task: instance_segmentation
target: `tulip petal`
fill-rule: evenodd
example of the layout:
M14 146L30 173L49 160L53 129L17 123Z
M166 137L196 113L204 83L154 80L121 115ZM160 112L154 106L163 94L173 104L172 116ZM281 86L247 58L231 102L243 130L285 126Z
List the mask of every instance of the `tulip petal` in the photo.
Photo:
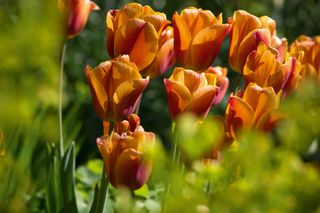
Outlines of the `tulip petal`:
M205 118L210 110L214 100L218 92L219 88L214 86L211 86L207 85L202 87L197 91L194 94L192 100L187 108L187 111L194 113L199 116L203 118Z
M206 68L211 65L211 64L218 54L220 50L223 41L226 36L230 30L230 25L226 24L217 24L206 28L202 30L195 36L191 46L187 62L191 63L191 67L197 70L207 69Z
M236 129L237 129L241 128L240 129L244 127L249 128L252 126L254 117L254 112L251 106L249 105L240 98L236 96L231 96L229 99L229 105L231 110L234 111L234 116L233 120L231 127L234 131L235 133Z
M142 30L136 40L132 49L130 53L130 60L136 64L139 70L141 70L145 68L152 63L152 62L155 58L158 50L158 47L159 37L155 29L152 24L146 22Z
M148 163L142 162L141 156L142 157L140 153L132 149L126 149L125 151L120 154L117 160L115 168L115 174L116 186L120 186L122 185L127 187L132 190L134 190L140 188L147 180L150 175L151 171L151 167Z
M114 58L114 40L115 34L114 36L115 31L114 26L114 19L113 15L114 11L109 11L107 14L106 20L106 24L107 32L106 30L107 36L107 42L106 40L107 49L108 53L111 58Z
M116 30L114 41L114 57L118 57L119 55L130 54L135 44L135 43L143 29L146 23L143 20L135 18L130 20L129 20L127 24L121 25L121 27L120 28ZM130 58L132 61L131 57Z
M189 47L191 42L192 36L191 38L191 33L187 24L183 18L176 13L173 16L174 37L174 48L176 53L179 53L180 51L184 51L188 50ZM180 55L176 56L179 57L179 56Z
M168 99L168 106L169 112L172 118L174 118L185 110L186 105L190 102L191 98L191 94L187 87L182 84L181 82L173 81L164 78L164 82L167 93Z
M135 79L133 80L125 81L117 87L113 96L113 106L114 116L116 121L122 120L126 118L131 114L133 113L141 96L142 93L146 87L148 83L148 79Z
M86 68L85 73L86 71L86 76L90 89L92 96L94 107L98 115L103 119L105 118L105 113L103 113L107 110L108 104L108 96L105 89L105 84L107 83L109 67L111 66L111 62L106 62L102 64L97 69L93 70L88 66ZM104 70L100 67L105 67L105 70Z
M262 117L263 114L266 114L271 111L278 108L279 104L279 100L272 87L269 87L265 88L261 91L259 96L258 101L255 112L255 119L256 123L259 123L259 121Z

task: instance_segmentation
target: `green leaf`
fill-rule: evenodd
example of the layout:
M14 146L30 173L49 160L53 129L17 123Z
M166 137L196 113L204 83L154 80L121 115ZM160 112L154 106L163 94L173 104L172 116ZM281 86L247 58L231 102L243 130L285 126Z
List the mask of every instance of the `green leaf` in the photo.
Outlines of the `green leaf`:
M62 197L63 199L62 212L78 212L76 203L75 188L75 176L74 178L75 170L75 154L74 147L75 149L75 144L76 143L72 142L66 151L62 159L61 166L61 177Z

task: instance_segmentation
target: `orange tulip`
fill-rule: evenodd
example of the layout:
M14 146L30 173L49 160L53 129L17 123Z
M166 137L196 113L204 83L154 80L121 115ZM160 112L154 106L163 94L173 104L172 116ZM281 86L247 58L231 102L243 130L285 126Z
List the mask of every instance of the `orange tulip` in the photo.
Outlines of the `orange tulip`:
M104 161L109 181L115 187L126 187L131 190L135 190L143 186L147 181L151 173L152 167L151 161L146 159L145 156L146 150L150 150L155 142L155 135L150 132L145 132L142 126L140 126L140 119L137 115L133 114L128 117L128 120L124 120L118 123L116 123L115 128L111 135L100 138L97 139L97 145Z
M256 51L252 51L248 56L243 70L243 74L245 79L246 85L252 82L262 87L267 87L272 86L277 94L280 90L285 93L289 93L297 88L298 85L302 76L300 74L301 67L301 63L297 59L293 57L289 57L289 54L283 63L277 61L278 52L271 48L266 46L264 43L260 43Z
M216 103L220 101L219 93L220 89L217 83L219 75L211 70L202 73L198 73L192 70L184 69L178 66L174 71L169 79L164 79L164 83L166 88L168 99L168 108L172 119L174 119L182 113L186 112L190 112L195 114L203 118L205 118L209 111L212 106ZM225 88L225 83L221 83L221 88Z
M111 58L117 57L120 55L127 54L130 56L130 60L136 64L139 70L142 70L151 64L154 60L158 51L159 38L161 35L163 30L167 27L170 22L166 20L166 15L163 13L155 12L149 6L145 6L135 3L128 3L120 10L112 10L108 12L106 20L107 30L107 49Z
M98 10L99 8L95 3L89 0L59 0L58 4L61 11L62 11L66 14L68 18L67 35L68 38L71 38L77 35L81 32L85 25L87 21L89 15L92 10Z
M183 67L195 70L204 70L210 66L220 50L222 42L229 32L231 27L229 24L222 24L222 14L216 17L209 11L190 7L182 11L180 16L177 12L173 16L174 38L174 46L177 62Z
M275 48L276 51L278 51L278 61L283 62L287 48L287 43L286 39L279 39L276 35L276 24L274 20L266 16L263 16L259 18L247 12L242 10L234 11L233 18L229 18L229 23L232 24L229 49L229 62L232 69L242 74L243 69L246 59L250 52L256 50L259 43L262 42L266 45Z
M141 72L144 76L155 77L159 76L165 72L175 63L174 50L173 27L169 26L161 33L161 34L158 47L159 47L157 54L155 58L151 64L143 70Z
M303 53L301 57L301 63L303 64L301 72L303 76L308 76L312 78L317 80L320 85L320 36L317 36L313 38L302 35L303 36L300 36L291 44L290 49L290 53L299 57L299 54Z
M107 121L110 120L120 121L127 117L133 113L142 94L148 83L148 79L143 79L140 74L135 64L130 61L128 56L122 56L109 61L107 61L102 63L93 69L87 66L85 71L87 80L89 84L93 100L94 107L99 117Z
M265 131L269 131L274 127L281 117L277 110L279 107L279 96L274 91L272 87L261 88L261 87L254 83L250 83L246 88L243 94L233 95L231 94L229 98L229 102L226 109L226 125L227 129L231 136L231 137L236 138L236 134L240 131L244 129L251 129L249 128L257 129Z

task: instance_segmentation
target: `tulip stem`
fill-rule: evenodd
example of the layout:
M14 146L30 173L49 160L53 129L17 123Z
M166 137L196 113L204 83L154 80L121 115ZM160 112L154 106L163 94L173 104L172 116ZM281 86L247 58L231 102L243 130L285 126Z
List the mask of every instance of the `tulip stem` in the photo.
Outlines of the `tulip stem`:
M60 148L60 156L62 157L64 153L64 149L63 134L63 122L62 109L63 91L63 73L64 65L65 55L67 44L67 42L65 41L62 48L61 53L60 68L59 87L59 105L58 109L59 119L59 126L60 144L59 142Z

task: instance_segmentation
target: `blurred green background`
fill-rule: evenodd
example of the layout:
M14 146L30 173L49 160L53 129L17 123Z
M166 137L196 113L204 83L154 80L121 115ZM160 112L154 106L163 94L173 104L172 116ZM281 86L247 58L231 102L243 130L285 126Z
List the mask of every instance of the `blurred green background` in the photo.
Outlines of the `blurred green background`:
M39 208L45 210L44 191L44 186L46 182L46 170L45 166L47 158L46 143L57 143L59 137L58 128L58 110L59 59L63 41L63 26L62 19L56 11L56 1L52 0L0 0L0 134L0 181L4 184L0 188L0 212L19 212L23 209L33 212L39 212ZM76 157L77 168L82 168L90 160L100 157L95 142L96 138L102 135L102 126L92 107L90 92L85 80L84 67L88 64L93 67L104 61L109 59L105 48L106 32L105 20L107 11L111 9L119 8L130 1L112 0L94 0L101 10L92 12L86 26L79 36L67 41L67 46L64 70L64 111L64 131L66 144L76 141ZM188 6L193 6L211 10L215 15L222 13L225 23L235 10L243 9L257 16L267 15L275 19L277 23L277 32L280 37L286 37L290 43L301 34L312 36L320 34L320 0L267 0L263 1L239 0L173 0L136 1L136 2L149 5L156 10L166 13L169 21L175 11L179 11ZM168 112L166 95L163 84L163 77L171 76L172 68L166 74L150 81L147 89L143 95L140 110L140 116L145 130L157 133L166 147L170 146L170 134L171 123ZM227 59L228 37L213 65L228 66ZM212 114L223 114L226 106L227 97L223 102L212 110ZM238 76L229 69L230 85Z

